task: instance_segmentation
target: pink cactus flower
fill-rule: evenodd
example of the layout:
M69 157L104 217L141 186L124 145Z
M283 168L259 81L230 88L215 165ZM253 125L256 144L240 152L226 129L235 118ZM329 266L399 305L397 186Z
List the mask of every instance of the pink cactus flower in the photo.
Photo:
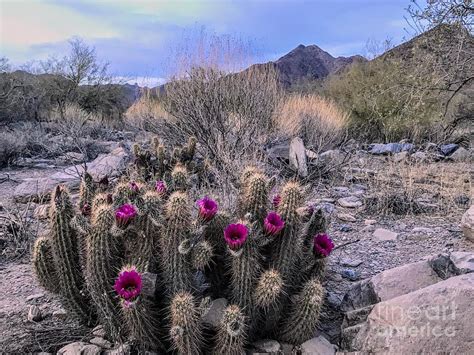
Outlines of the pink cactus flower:
M197 205L199 209L199 216L205 221L209 221L214 217L218 210L218 206L216 202L206 196L206 197L197 201Z
M81 210L81 214L84 216L90 216L91 212L91 206L89 204L85 203L82 207Z
M334 248L334 244L330 237L326 234L318 234L314 236L314 242L313 251L316 257L320 258L324 258L328 256Z
M284 227L285 223L280 216L276 212L272 211L268 213L268 214L264 221L264 226L265 232L269 235L275 235L279 233Z
M167 191L167 187L165 182L161 180L157 181L156 180L155 188L156 192L157 192L161 195L165 195Z
M119 296L127 303L136 299L140 295L142 288L142 279L141 274L137 272L135 268L132 268L122 271L117 278L114 285L114 289Z
M247 239L248 235L248 228L243 224L238 223L236 224L230 224L225 228L224 233L224 237L225 241L229 247L229 248L233 250L237 250L244 244Z
M136 207L130 204L124 204L116 210L115 214L117 226L121 228L126 228L132 221L137 215L137 211Z

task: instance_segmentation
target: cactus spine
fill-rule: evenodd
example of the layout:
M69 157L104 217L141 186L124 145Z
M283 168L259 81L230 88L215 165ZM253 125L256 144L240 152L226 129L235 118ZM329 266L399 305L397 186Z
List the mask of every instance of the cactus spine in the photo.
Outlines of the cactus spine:
M190 293L182 292L174 296L171 303L171 324L170 335L173 345L177 350L179 354L184 354L188 355L201 354L201 346L203 342L200 315L200 311L195 303L194 297Z
M51 245L51 241L45 237L41 237L36 240L34 245L33 252L33 264L36 275L40 285L49 291L53 293L59 293L58 277L53 258L52 250Z
M162 252L161 257L164 276L170 295L173 295L180 291L188 291L191 287L190 250L185 243L189 243L190 229L190 219L189 200L187 194L183 192L174 192L169 198L166 207L165 215L166 219L165 223L166 227L163 231L161 239L161 248Z
M291 306L288 319L284 323L281 333L281 339L292 344L300 344L313 337L319 318L320 312L324 297L324 290L318 280L313 279L308 281L298 295L294 299Z
M74 214L68 191L64 186L58 186L53 192L50 210L51 228L52 231L51 238L53 250L53 255L58 273L60 288L60 292L64 299L67 307L74 313L85 323L90 324L93 320L92 308L86 295L83 290L84 280L81 270L80 259L77 237L75 231L71 228L70 224Z
M213 255L213 249L211 244L208 241L204 240L197 243L192 250L191 258L192 262L193 268L197 270L203 270L210 265Z
M213 350L213 354L240 355L245 353L244 348L247 341L247 329L245 316L237 305L230 305L225 310L219 326L216 341L216 345Z
M176 165L171 174L172 180L172 186L174 191L186 191L188 187L189 181L188 174L186 169L183 165L179 164L177 165Z
M248 182L246 182L243 191L243 218L246 214L250 214L250 222L257 221L262 222L266 216L268 205L268 179L262 174L257 173L248 178Z
M87 240L86 257L87 255L86 272L86 282L92 298L97 307L100 318L108 335L115 340L120 339L121 319L118 309L117 299L113 291L113 286L115 277L121 265L123 247L121 239L116 237L109 232L114 222L114 212L112 206L104 204L97 207L92 223L92 230Z
M79 197L79 208L81 211L86 208L91 208L91 207L95 192L94 182L92 177L89 173L85 172L81 180L80 186Z

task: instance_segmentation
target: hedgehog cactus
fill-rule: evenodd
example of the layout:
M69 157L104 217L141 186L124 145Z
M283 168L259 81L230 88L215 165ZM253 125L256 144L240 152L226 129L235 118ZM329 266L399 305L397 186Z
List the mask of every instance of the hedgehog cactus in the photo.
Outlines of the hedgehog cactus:
M306 204L302 187L297 182L287 182L279 192L272 192L274 180L266 177L262 170L254 167L246 168L242 173L236 209L224 210L212 196L193 196L190 174L196 173L193 159L196 149L196 140L192 137L186 145L168 152L157 138L153 140L149 150L134 144L135 163L130 175L131 181L123 175L111 193L109 187L95 188L91 176L85 173L81 184L79 205L74 209L67 190L59 185L52 194L50 213L51 221L51 234L36 241L33 252L33 263L38 280L45 289L60 294L69 310L92 326L95 313L106 330L108 339L118 342L132 339L140 351L176 352L182 354L196 354L212 352L216 354L241 354L250 342L262 337L273 337L297 345L310 338L315 332L324 295L321 285L328 257L335 246L326 232L328 221L323 210ZM230 304L213 330L204 327L205 315L211 304L210 298L227 297ZM143 284L151 279L159 283L148 292ZM85 257L81 257L81 243L84 243ZM214 338L204 335L215 334Z

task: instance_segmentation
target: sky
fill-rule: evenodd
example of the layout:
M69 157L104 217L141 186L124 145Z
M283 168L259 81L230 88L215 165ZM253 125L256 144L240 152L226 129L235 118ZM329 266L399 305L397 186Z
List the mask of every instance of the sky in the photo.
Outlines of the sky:
M202 33L220 38L233 38L241 44L246 43L252 54L251 62L263 62L277 59L300 44L308 45L315 44L334 56L365 55L367 40L382 41L388 38L397 44L409 36L404 18L410 0L181 0L0 0L0 56L6 56L14 66L30 61L47 59L51 55L61 56L67 52L69 39L76 36L95 48L99 59L110 62L110 71L115 76L150 85L160 83L172 74L176 53L185 48L189 49Z

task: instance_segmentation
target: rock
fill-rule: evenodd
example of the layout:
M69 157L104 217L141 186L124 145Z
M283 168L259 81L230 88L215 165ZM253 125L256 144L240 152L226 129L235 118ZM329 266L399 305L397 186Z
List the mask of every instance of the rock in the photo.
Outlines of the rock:
M349 214L343 213L338 213L337 216L340 220L347 222L356 222L356 218L353 216Z
M224 298L220 298L212 301L211 305L208 311L203 315L202 320L205 323L215 328L217 328L223 315L224 311L227 306L227 300Z
M329 342L329 341L321 335L317 337L309 340L305 342L301 345L301 355L328 355L336 353L337 347Z
M25 203L31 201L38 202L47 200L52 189L59 184L65 184L70 190L74 190L79 187L80 177L84 170L83 165L76 165L65 169L64 172L58 172L48 177L36 178L29 178L25 180L15 188L13 195L14 201ZM108 154L101 154L94 160L87 164L87 170L94 178L98 180L106 175L113 177L117 176L125 169L129 156L128 152L123 147L118 147Z
M427 155L425 152L419 151L417 152L416 152L410 156L410 159L415 162L419 163L427 161Z
M351 267L357 267L363 263L363 260L357 259L342 259L340 262L340 263L342 266Z
M82 163L86 161L88 159L87 158L84 154L75 152L69 152L64 154L57 158L58 161L63 163L70 164Z
M377 155L396 154L394 153L407 152L411 151L415 148L413 144L407 143L388 143L386 144L371 144L369 147L369 152L372 154Z
M347 233L348 232L352 231L352 229L349 225L345 224L343 224L339 227L339 231Z
M104 355L130 355L132 352L132 348L131 344L127 342L128 343L121 344L118 348L104 351Z
M275 340L263 339L265 340L260 340L253 343L252 346L258 351L270 354L275 354L279 353L281 347L279 342Z
M409 155L410 154L406 151L402 151L404 152L401 152L394 154L393 159L394 162L401 162L406 161Z
M39 307L35 305L31 305L28 312L28 316L27 317L28 321L37 322L42 320L43 316L41 311Z
M343 329L342 348L365 353L408 354L422 353L431 354L438 353L459 354L472 352L473 346L472 319L472 302L474 298L474 272L450 278L406 294L379 303L372 309L365 322Z
M38 293L36 294L31 295L27 297L26 298L26 302L27 302L39 299L45 296L45 294L43 293Z
M458 149L459 145L457 144L444 144L446 145L442 145L439 147L439 151L445 156L448 156L452 154Z
M470 252L456 252L448 254L445 253L434 256L429 259L429 263L431 267L436 273L440 278L445 279L455 276L468 273L474 272L474 253Z
M358 198L354 196L348 196L350 197L341 198L337 200L338 204L343 207L348 208L356 208L362 206L362 201Z
M408 264L395 268L384 271L376 275L370 279L364 280L351 287L344 297L341 306L343 310L348 311L368 306L379 302L388 300L399 296L439 282L441 279L432 268L427 259L419 262Z
M381 228L379 228L374 231L373 236L375 238L379 241L393 241L397 239L398 234L389 230Z
M342 277L350 280L351 281L355 281L359 279L360 278L360 274L357 271L349 269L345 269L341 271L341 273Z
M102 351L100 347L96 345L90 344L83 342L76 342L69 344L60 349L57 353L59 355L100 355L101 351Z
M292 168L298 172L298 176L303 177L308 177L308 172L306 152L302 138L296 137L291 140L289 151L289 161Z
M52 317L56 319L63 320L67 318L67 312L63 309L59 309L61 310L57 310L52 313Z
M469 240L473 242L474 242L474 205L472 205L463 215L461 219L461 226L464 236Z
M347 155L339 150L329 150L324 152L319 155L319 163L320 163L325 166L337 166L343 164L346 159Z
M455 152L450 155L450 157L453 161L460 162L465 162L470 160L471 158L471 152L466 149L462 147L459 147Z
M97 337L104 338L106 336L106 332L103 326L102 325L98 325L92 330L92 334Z
M318 158L318 154L308 149L305 149L306 155L308 159L316 159Z
M49 215L49 205L47 204L43 204L45 205L40 205L35 208L34 213L34 217L38 219L48 219Z
M101 337L95 337L90 340L90 343L101 347L102 348L109 349L112 347L112 343L107 340L106 340Z
M365 221L364 219L364 224L367 225L372 225L377 223L377 221L372 219L366 219Z
M267 150L267 155L268 153L269 158L274 159L289 160L289 144L280 144L274 146Z
M283 355L292 355L295 353L293 352L294 346L291 344L285 343L281 343L281 351Z

